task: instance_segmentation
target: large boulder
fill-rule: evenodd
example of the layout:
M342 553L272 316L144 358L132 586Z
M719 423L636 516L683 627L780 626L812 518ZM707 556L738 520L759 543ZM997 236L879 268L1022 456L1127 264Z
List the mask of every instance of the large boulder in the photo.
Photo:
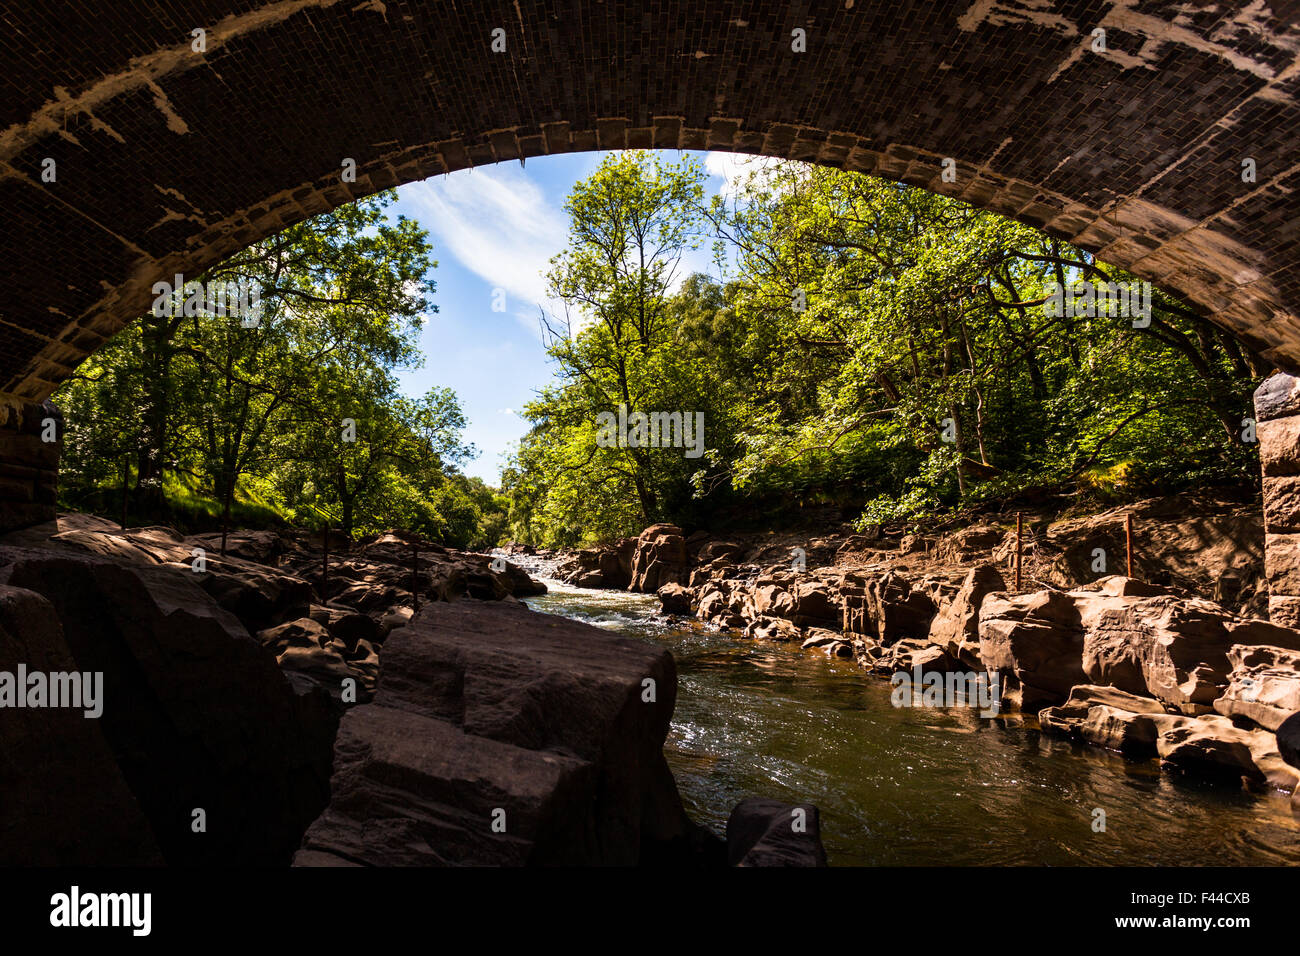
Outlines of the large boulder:
M297 862L307 865L346 861L368 865L517 864L631 864L685 859L703 839L686 816L662 751L676 699L676 669L670 653L569 619L533 612L518 603L457 602L427 606L406 626L390 633L384 647L384 667L374 702L351 709L342 720L336 745L331 804L309 829Z
M104 735L101 723L102 713L116 709L124 702L99 698L94 705L104 709L99 717L89 717L84 697L78 707L5 708L0 713L0 864L7 866L99 866L152 865L164 862L151 828ZM44 597L32 591L0 585L0 670L15 680L20 664L30 673L72 674L81 670L67 645L57 611Z
M1276 758L1272 734L1242 730L1226 718L1218 716L1191 718L1178 715L1164 714L1150 717L1159 730L1157 748L1162 764L1200 777L1239 780L1249 786L1258 786L1273 782L1268 773L1268 762L1262 759L1270 754ZM1289 789L1294 787L1297 777L1286 770L1285 765L1278 761L1285 777L1275 783Z
M658 589L657 595L661 603L661 611L666 614L687 615L691 614L692 608L692 592L686 587L680 584L672 583L665 585Z
M921 589L913 588L911 583L901 575L892 571L871 580L866 589L867 606L876 637L882 645L888 646L902 639L924 638L928 635L931 621L937 609L932 599Z
M803 635L800 629L792 622L782 618L761 617L745 625L744 636L748 638L779 642L802 641Z
M632 581L632 562L638 539L624 538L612 545L606 545L579 551L556 568L556 578L580 587L626 589Z
M1210 712L1212 703L1223 694L1233 667L1227 653L1234 644L1265 644L1300 650L1300 632L1263 621L1242 619L1207 601L1158 593L1123 578L1112 578L1097 590L1045 591L1013 597L994 592L985 598L980 613L981 660L988 669L1009 673L1026 693L1025 710L1061 703L1075 684L1106 685L1159 700L1168 707L1193 716Z
M1039 714L1040 726L1046 731L1059 734L1097 746L1120 751L1134 757L1152 757L1156 755L1156 742L1159 732L1150 715L1165 713L1164 708L1155 700L1126 692L1113 687L1081 684L1071 689L1068 700L1060 706L1043 709Z
M904 639L925 638L937 608L933 599L923 588L917 587L893 569L879 575L864 573L840 572L835 577L836 602L841 614L841 629L846 633L886 647Z
M667 583L686 584L689 578L690 563L681 529L675 525L660 523L648 527L638 536L631 566L631 576L628 590L636 592L653 593Z
M1091 683L1113 685L1134 693L1147 694L1190 715L1208 712L1215 699L1223 694L1232 667L1226 653L1236 643L1271 643L1300 648L1300 632L1259 621L1243 621L1208 601L1169 596L1133 597L1076 591L1076 601L1087 637L1082 663Z
M802 650L818 649L830 656L845 658L854 658L854 645L840 633L829 629L819 628L809 628L801 645Z
M282 864L288 861L306 827L326 801L335 717L324 694L292 688L272 659L233 616L216 605L190 574L170 567L131 566L83 555L0 548L0 576L11 585L41 594L56 614L77 670L104 673L104 707L99 726L125 780L151 826L156 844L168 864ZM200 809L207 825L205 833L193 830Z
M950 655L972 666L980 665L979 611L987 594L1005 589L1005 582L997 567L983 563L970 570L957 594L932 618L928 635L930 642L942 648Z
M739 582L728 579L716 579L701 585L696 602L696 616L701 620L726 628L743 628L758 617L750 591Z
M755 612L760 616L791 619L795 612L795 598L782 583L765 583L761 580L753 590L753 604Z
M1074 600L1065 592L1042 591L1014 596L999 592L985 596L979 614L980 658L987 670L1014 679L1023 695L1020 701L1021 709L1037 711L1042 707L1063 701L1075 685L1090 683L1082 665L1085 634Z
M827 865L826 854L820 838L820 820L818 808L811 804L794 805L763 798L748 798L736 805L728 819L726 830L728 864L732 866L755 867L823 867Z
M918 676L930 673L956 673L963 670L962 663L939 647L919 638L904 638L891 645L881 647L882 654L870 664L873 671L883 674L891 674L902 671ZM919 686L915 691L920 692Z
M833 595L835 584L830 581L814 579L796 581L791 592L793 599L793 614L791 619L801 627L838 627L842 618L842 612Z
M705 543L696 554L696 562L701 565L706 565L720 559L731 561L739 561L747 549L740 542L716 540Z
M1275 733L1275 737L1280 755L1287 763L1296 768L1300 768L1300 710L1284 720L1278 727Z

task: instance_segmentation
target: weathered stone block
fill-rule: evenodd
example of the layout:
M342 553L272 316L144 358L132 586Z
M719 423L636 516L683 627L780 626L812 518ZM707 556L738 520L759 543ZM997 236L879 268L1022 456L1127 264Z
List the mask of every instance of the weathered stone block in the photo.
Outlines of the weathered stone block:
M1287 476L1300 474L1300 416L1290 416L1272 421L1258 423L1256 432L1259 443L1261 470L1265 476Z
M1265 571L1269 586L1270 593L1276 595L1300 595L1300 534L1276 534L1268 533L1265 539Z
M1300 533L1300 476L1264 476L1262 480L1263 503L1266 531L1273 533Z
M1291 628L1300 628L1300 596L1294 596L1278 594L1271 594L1269 600L1269 618L1272 623Z

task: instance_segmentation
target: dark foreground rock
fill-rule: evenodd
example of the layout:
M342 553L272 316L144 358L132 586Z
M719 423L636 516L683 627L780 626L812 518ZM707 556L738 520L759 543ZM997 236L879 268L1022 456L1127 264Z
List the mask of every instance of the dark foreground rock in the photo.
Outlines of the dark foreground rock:
M765 798L747 798L734 808L726 824L728 865L750 867L823 867L828 864L821 840L818 808L810 804L793 805Z
M688 821L662 750L675 703L676 669L670 653L564 618L536 613L514 602L457 602L427 606L406 626L393 631L384 645L382 674L374 701L348 711L339 726L330 804L307 832L297 865L551 865L709 862L720 855L720 844Z
M86 719L83 709L6 709L0 712L0 779L0 864L11 866L47 866L81 862L145 865L162 863L162 856L149 825L109 746L98 719ZM69 673L77 668L55 609L44 597L32 591L0 585L0 670L14 675L20 665L35 671Z
M260 644L191 577L172 568L134 566L94 556L3 547L0 551L0 578L10 586L6 629L14 627L29 668L41 660L51 669L103 673L102 716L92 721L54 709L0 711L0 745L9 761L28 748L21 766L51 788L26 780L18 789L49 799L47 810L28 806L8 786L0 803L0 832L25 834L20 842L0 841L0 860L19 863L23 845L45 843L60 864L115 864L161 860L171 864L281 865L289 860L303 830L326 800L334 728L327 698L317 690L295 691ZM31 735L39 730L49 764L32 763ZM53 786L60 773L71 775L75 766L78 777L71 791ZM124 826L132 833L132 847L122 847ZM60 806L67 815L50 816Z
M105 519L72 512L46 524L5 535L4 543L71 555L94 554L118 563L148 568L163 567L195 582L267 649L297 687L322 687L339 705L370 700L378 673L378 649L390 629L407 621L418 603L469 597L493 601L544 593L547 587L504 558L446 548L405 531L390 531L353 541L338 533L330 533L328 569L323 560L323 536L302 531L231 531L225 539L227 554L220 555L221 535L183 536L171 528L156 526L122 529Z

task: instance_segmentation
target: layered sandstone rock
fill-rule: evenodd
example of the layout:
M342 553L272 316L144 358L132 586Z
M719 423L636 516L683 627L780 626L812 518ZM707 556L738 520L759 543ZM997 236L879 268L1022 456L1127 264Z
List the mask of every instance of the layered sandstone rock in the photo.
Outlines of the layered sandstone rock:
M931 621L928 636L930 642L940 647L951 656L973 666L980 665L979 611L984 599L988 594L1005 589L1005 581L996 566L984 564L971 569L957 594L941 608Z
M782 618L760 617L746 625L744 632L745 637L762 640L782 642L797 641L802 641L803 637L802 631L790 621Z
M638 536L632 560L629 588L633 592L653 593L667 583L685 584L689 580L690 563L681 529L674 525L662 523L648 527Z
M1234 644L1265 644L1300 649L1300 632L1259 621L1243 621L1208 601L1162 594L1146 595L1147 587L1130 588L1126 579L1111 579L1096 591L1046 591L1020 596L993 594L985 598L980 615L981 659L985 666L1012 675L1027 694L1026 710L1062 702L1075 684L1112 685L1133 694L1149 696L1187 714L1206 713L1227 686L1232 665L1227 653Z
M1232 668L1223 695L1214 701L1214 709L1221 715L1248 719L1263 728L1276 731L1289 716L1300 711L1300 652L1279 647L1250 645L1233 645L1227 656Z
M692 593L688 588L680 584L670 583L658 588L657 595L661 603L661 611L666 614L689 615L692 611Z
M1042 591L1020 596L993 593L984 598L980 613L980 657L987 670L1014 677L1025 695L1019 705L1027 711L1063 701L1075 685L1090 683L1082 665L1085 634L1074 600L1066 592Z
M1080 685L1071 689L1068 700L1060 706L1043 709L1039 714L1040 726L1045 730L1108 749L1117 750L1134 757L1155 757L1159 731L1150 715L1166 713L1164 708L1155 700L1107 686Z
M623 538L613 545L581 550L556 567L555 576L561 580L579 587L592 588L626 589L631 584L633 555L637 546L637 538Z
M164 862L153 831L104 734L100 718L88 719L84 707L69 708L9 709L0 712L0 862L4 866L114 865L152 865ZM80 668L64 637L62 625L55 607L37 592L0 585L0 670L15 675L19 666L46 674L78 672ZM96 703L114 710L124 702L100 700Z

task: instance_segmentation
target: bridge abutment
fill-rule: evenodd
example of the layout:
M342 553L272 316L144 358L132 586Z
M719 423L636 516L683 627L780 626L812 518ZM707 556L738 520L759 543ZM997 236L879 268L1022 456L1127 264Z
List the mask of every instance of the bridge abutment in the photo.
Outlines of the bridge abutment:
M1275 623L1290 627L1300 627L1300 378L1279 372L1266 379L1255 392L1256 435L1259 441L1265 533L1265 566L1269 589L1269 619Z
M10 531L56 518L57 474L63 435L63 418L57 407L50 401L39 403L14 399L0 399L0 531Z

